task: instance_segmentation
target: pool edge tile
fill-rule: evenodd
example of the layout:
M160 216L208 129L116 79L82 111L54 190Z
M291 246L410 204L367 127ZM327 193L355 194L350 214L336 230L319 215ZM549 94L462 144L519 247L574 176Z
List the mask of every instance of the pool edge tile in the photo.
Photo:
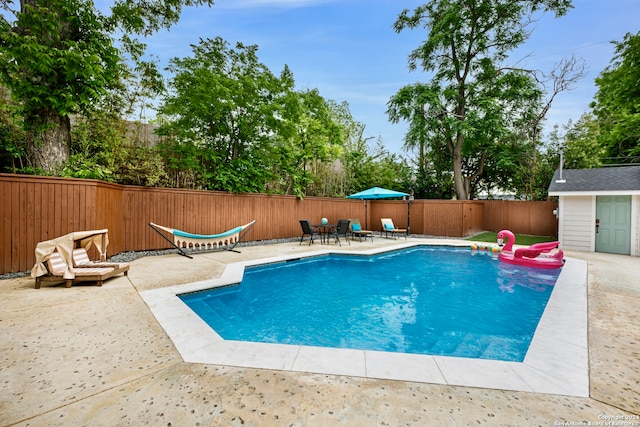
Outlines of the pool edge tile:
M588 326L587 265L585 261L568 258L566 261L555 288L540 320L535 334L523 363L515 369L539 392L572 395L582 397L589 394Z
M228 346L225 359L220 364L234 366L254 368L291 371L300 351L300 346L295 345L277 344L271 344L252 342L230 341L224 341Z
M435 361L443 375L445 380L448 385L464 386L530 392L534 391L530 385L513 369L513 365L519 362L508 362L484 359L478 359L460 358L441 356L434 356Z
M366 377L366 367L364 351L360 350L306 346L301 346L292 370L299 371L337 375L341 375L361 377Z
M433 356L418 354L396 353L373 351L364 351L366 366L366 377L371 378L410 381L439 384L446 384L445 378L437 365Z

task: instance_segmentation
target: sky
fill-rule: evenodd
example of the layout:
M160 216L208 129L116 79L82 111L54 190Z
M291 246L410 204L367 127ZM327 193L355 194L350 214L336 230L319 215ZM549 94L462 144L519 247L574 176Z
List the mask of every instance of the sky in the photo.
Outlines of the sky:
M156 57L164 68L171 58L192 56L190 44L197 44L201 38L223 37L233 48L237 42L258 46L258 59L278 76L286 63L292 72L298 89L318 89L323 98L348 102L353 119L366 125L363 137L380 137L387 151L401 153L407 123L391 124L386 113L387 102L401 87L418 82L429 82L429 75L418 70L410 72L407 65L407 57L427 36L425 29L405 30L397 34L391 26L403 9L412 10L427 0L218 0L213 7L185 8L178 24L147 39L148 52ZM640 30L640 0L573 0L574 7L565 17L555 18L550 14L543 17L531 27L532 34L523 46L513 53L505 63L549 72L559 60L573 55L584 60L589 74L570 91L562 92L553 102L545 128L547 133L556 124L565 124L570 119L575 121L586 111L596 92L594 80L610 63L614 54L613 41L621 41L626 33L637 34Z

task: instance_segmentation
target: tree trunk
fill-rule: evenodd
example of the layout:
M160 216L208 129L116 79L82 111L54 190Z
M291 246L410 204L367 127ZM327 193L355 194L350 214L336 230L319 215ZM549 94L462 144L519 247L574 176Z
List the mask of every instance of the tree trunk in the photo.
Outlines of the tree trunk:
M464 180L462 168L462 150L463 136L459 133L458 133L455 146L452 154L452 160L454 176L454 184L456 195L457 200L467 200L468 196Z
M55 111L48 109L44 109L35 113L33 123L35 123L29 135L28 148L28 158L33 167L39 168L48 173L56 174L60 171L64 162L69 158L70 152L70 121L68 117L64 117L60 115Z

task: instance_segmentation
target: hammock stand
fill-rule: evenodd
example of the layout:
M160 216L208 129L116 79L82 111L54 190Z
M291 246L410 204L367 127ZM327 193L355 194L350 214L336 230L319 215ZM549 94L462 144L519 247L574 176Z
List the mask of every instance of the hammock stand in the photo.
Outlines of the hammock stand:
M241 253L234 249L244 236L256 222L256 219L249 223L234 228L222 233L213 235L204 235L194 234L171 228L159 225L149 222L148 225L162 237L178 250L180 255L193 259L193 257L187 254L183 249L198 249L204 251L210 251L220 249ZM172 236L173 239L168 238L162 231Z

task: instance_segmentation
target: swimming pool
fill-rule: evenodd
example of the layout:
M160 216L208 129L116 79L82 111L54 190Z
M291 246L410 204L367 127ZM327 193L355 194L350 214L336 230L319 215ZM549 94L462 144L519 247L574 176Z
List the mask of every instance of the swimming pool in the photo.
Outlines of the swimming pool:
M183 295L179 297L225 340L231 340L466 357L513 361L523 360L560 271L551 271L510 265L468 249L443 246L421 246L370 256L333 254L248 268L240 285Z
M245 269L255 266L335 253L359 255L375 255L393 250L424 245L446 245L469 248L468 243L456 240L414 238L406 242L394 242L390 245L355 245L339 249L325 246L274 245L262 248L255 252L234 256L235 262L227 262L221 275L210 279L140 291L141 296L185 362L243 368L263 369L407 381L588 397L589 393L587 324L587 262L568 256L541 318L524 360L520 362L507 362L495 360L308 346L225 340L188 307L177 295L241 283ZM223 258L216 254L200 256L218 261Z

